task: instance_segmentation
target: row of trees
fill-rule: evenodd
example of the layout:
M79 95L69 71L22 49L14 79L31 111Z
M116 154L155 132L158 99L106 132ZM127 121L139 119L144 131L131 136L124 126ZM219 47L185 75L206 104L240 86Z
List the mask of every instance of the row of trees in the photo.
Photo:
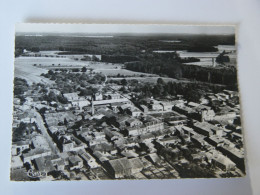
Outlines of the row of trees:
M152 85L149 83L145 83L140 85L140 83L132 82L127 81L130 85L130 87L133 92L140 93L140 95L139 99L153 96L153 97L157 98L156 97L160 98L169 96L183 95L186 100L190 101L199 102L202 96L203 97L204 96L206 92L210 92L217 93L223 90L223 87L215 85L208 85L202 84L198 82L186 83L167 82L167 83L162 80L164 79L159 78L156 84Z
M208 67L203 67L191 65L183 65L182 68L182 74L184 78L187 78L192 79L198 81L213 83L217 84L232 85L237 85L237 73L235 68L217 68L219 69Z

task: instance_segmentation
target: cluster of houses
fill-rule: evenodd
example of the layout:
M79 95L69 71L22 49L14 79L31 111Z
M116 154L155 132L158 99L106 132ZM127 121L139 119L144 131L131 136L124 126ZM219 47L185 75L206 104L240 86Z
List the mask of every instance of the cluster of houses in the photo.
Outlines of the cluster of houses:
M146 104L131 101L131 97L120 92L115 86L111 85L109 90L104 93L100 91L90 96L80 96L76 93L65 93L61 95L69 101L65 105L58 102L36 101L34 96L28 96L22 106L19 98L14 98L14 112L13 129L19 128L21 123L27 124L23 136L24 140L13 142L12 148L12 172L21 174L21 170L35 169L39 171L44 171L50 176L55 177L55 173L60 172L67 178L72 178L71 173L80 170L101 170L110 178L133 178L150 178L151 173L166 176L169 169L170 177L177 178L180 174L174 169L175 164L188 164L195 161L201 166L214 165L223 171L233 171L238 168L244 172L244 155L239 113L240 109L234 99L238 96L237 92L225 90L221 93L215 94L207 93L200 103L188 102L182 98L171 101L159 100L152 98L148 99ZM217 111L211 106L216 102L220 105ZM39 119L43 123L46 129L44 134ZM193 152L187 152L191 144L194 148ZM56 89L49 89L59 95L62 94ZM45 112L40 113L41 108L45 108ZM41 119L37 118L41 113Z

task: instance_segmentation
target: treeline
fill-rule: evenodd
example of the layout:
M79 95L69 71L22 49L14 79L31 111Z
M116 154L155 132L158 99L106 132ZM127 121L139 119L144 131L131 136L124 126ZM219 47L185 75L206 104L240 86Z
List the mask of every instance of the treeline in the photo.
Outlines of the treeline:
M189 58L184 58L180 59L180 62L183 63L198 62L200 62L200 59L193 57L187 57Z
M122 63L134 61L138 61L140 59L135 56L121 55L102 55L101 60L102 62L117 63Z
M218 49L212 46L198 45L194 46L193 46L188 49L188 52L217 52L218 50Z
M166 75L173 78L180 78L182 77L182 73L180 59L177 53L153 53L155 54L151 54L144 56L143 55L141 61L125 63L125 68L132 71L148 73L162 75Z
M234 69L230 68L221 68L215 69L217 68L203 67L191 65L182 65L182 74L184 78L192 79L198 81L207 82L211 83L228 85L235 86L237 85L237 73L235 67Z
M181 83L171 82L164 82L162 78L157 79L157 84L153 85L149 83L145 83L141 85L137 82L132 82L128 81L128 83L131 87L131 91L135 92L140 94L140 97L137 99L140 99L148 97L161 98L159 99L165 98L168 96L184 95L183 96L186 100L196 102L200 102L200 100L207 92L217 93L221 92L224 88L224 87L218 85L202 84L198 82L187 83L179 82Z

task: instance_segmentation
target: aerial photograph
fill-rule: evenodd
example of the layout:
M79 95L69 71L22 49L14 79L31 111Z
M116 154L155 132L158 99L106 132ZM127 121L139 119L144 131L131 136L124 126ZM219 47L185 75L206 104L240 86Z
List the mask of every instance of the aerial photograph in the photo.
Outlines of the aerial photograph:
M243 134L240 111L239 88L237 77L237 55L236 30L235 26L216 26L121 24L20 24L16 26L14 57L13 114L10 168L10 180L15 181L113 180L130 180L198 178L223 178L244 177L246 173L244 159Z

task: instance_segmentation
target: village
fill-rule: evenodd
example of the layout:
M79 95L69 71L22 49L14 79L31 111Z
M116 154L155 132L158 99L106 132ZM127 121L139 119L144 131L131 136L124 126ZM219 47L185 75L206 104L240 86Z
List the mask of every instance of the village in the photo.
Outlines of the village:
M225 89L218 93L207 92L199 102L188 101L181 95L172 96L167 98L150 96L140 99L141 92L133 90L127 80L123 79L119 82L108 81L106 74L95 72L83 67L78 79L67 75L77 74L70 70L50 70L45 74L41 75L42 79L51 79L53 75L56 80L51 84L34 83L28 84L25 79L15 78L15 85L26 87L18 90L14 89L13 136L11 171L11 179L19 181L34 180L94 180L117 179L162 179L179 178L240 177L245 174L243 140L240 117L239 94L235 91ZM75 87L69 89L66 83Z

